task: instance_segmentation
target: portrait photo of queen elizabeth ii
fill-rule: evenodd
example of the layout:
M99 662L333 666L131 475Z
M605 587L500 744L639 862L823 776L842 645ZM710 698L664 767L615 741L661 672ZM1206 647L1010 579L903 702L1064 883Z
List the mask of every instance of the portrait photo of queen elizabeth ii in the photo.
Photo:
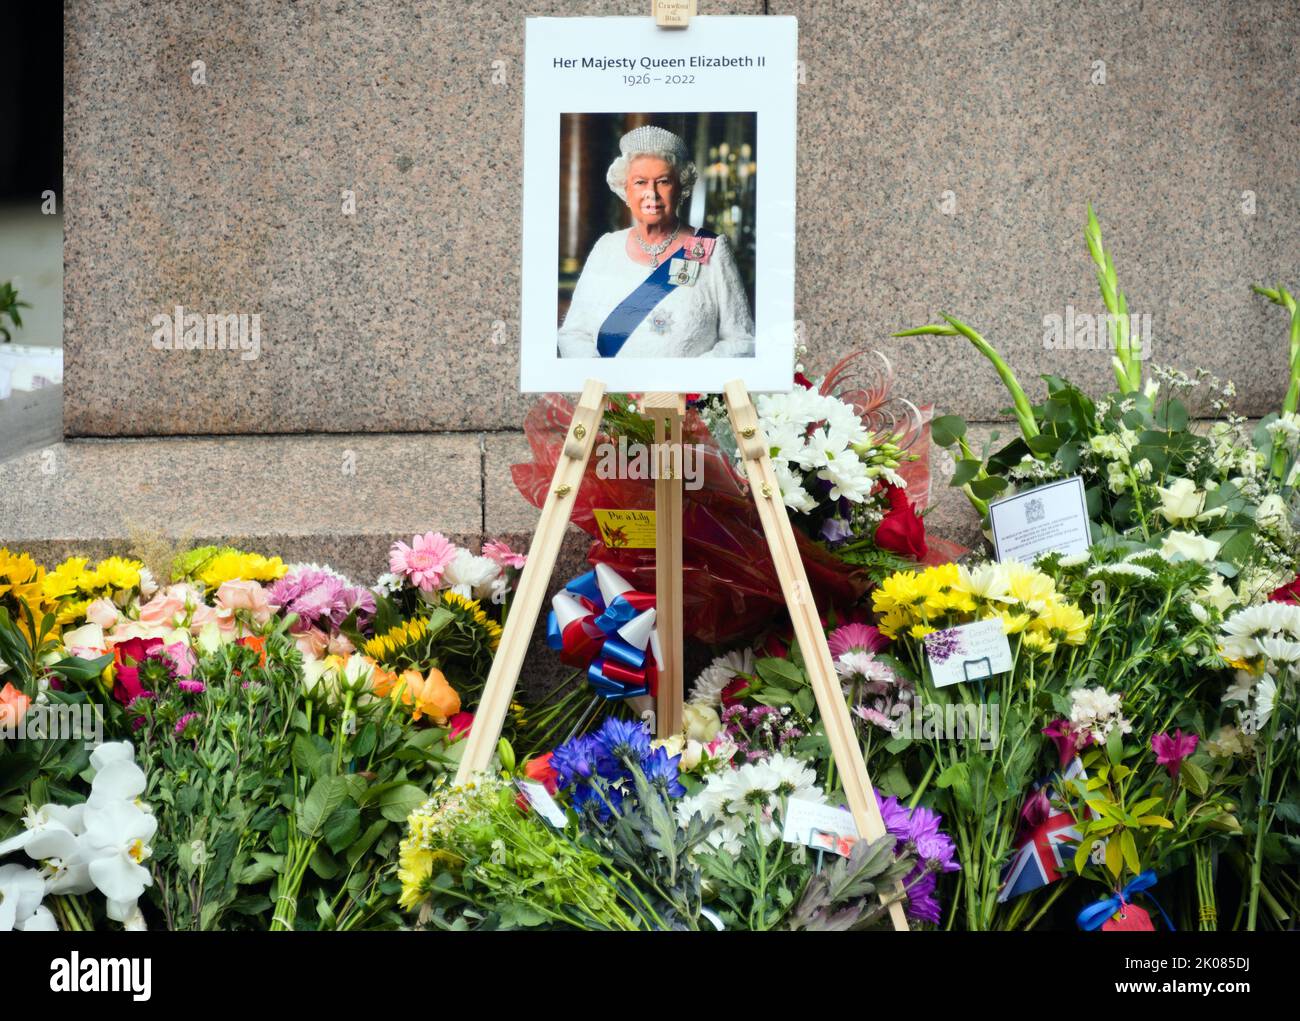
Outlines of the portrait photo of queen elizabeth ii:
M599 379L610 392L718 392L733 379L756 391L789 389L794 345L794 154L795 150L794 25L763 18L699 19L686 34L659 31L648 18L546 19L529 19L526 40L523 304L521 319L522 390L576 392L587 379ZM625 100L649 100L644 106L619 108Z
M754 356L753 280L754 218L758 162L753 140L754 114L710 113L665 115L573 114L562 116L558 352L562 358L746 358ZM615 155L602 167L601 151L611 149Z

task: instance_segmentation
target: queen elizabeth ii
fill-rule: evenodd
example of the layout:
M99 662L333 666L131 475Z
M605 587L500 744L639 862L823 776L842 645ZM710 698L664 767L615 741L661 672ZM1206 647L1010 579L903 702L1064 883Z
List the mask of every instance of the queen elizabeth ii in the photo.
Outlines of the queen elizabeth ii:
M604 234L595 244L584 265L558 337L559 356L566 358L659 357L748 357L754 355L754 324L745 290L728 238L682 222L680 212L696 181L696 169L683 139L657 126L641 126L622 136L619 153L605 177L612 191L627 203L634 223L629 228Z

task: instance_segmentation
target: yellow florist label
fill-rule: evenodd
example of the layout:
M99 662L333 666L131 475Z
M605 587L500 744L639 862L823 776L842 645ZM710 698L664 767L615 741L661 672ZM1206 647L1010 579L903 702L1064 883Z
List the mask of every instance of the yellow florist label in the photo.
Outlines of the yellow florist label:
M594 509L593 511L605 545L611 549L628 548L656 548L656 528L655 511L649 510Z

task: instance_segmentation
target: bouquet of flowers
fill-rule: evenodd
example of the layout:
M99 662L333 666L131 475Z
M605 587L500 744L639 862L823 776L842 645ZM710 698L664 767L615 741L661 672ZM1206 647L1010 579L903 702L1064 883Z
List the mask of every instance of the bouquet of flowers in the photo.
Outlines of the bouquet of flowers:
M932 423L935 442L957 450L958 461L951 485L962 487L978 512L987 516L989 500L1020 488L1074 475L1083 477L1096 541L1136 540L1167 553L1208 563L1242 604L1255 602L1295 579L1300 537L1296 529L1296 489L1300 474L1300 312L1285 287L1255 289L1289 312L1288 389L1279 412L1267 415L1253 427L1232 409L1233 386L1199 371L1192 377L1172 369L1154 369L1152 378L1143 381L1141 353L1132 344L1127 306L1110 254L1104 249L1100 226L1090 207L1086 241L1097 268L1113 347L1117 392L1095 399L1059 376L1046 376L1047 392L1042 403L1033 405L1010 367L985 338L955 317L945 316L945 323L904 331L898 335L963 335L991 361L1011 396L1020 435L999 450L975 452L966 440L966 425L958 416L945 416ZM1207 411L1215 419L1206 429L1195 426L1186 398L1202 386L1209 394Z

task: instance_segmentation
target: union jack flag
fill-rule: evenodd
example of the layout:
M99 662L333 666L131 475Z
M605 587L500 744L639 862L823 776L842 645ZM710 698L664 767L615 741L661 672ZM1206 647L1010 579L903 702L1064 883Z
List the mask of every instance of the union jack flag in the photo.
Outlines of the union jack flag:
M1003 874L1003 885L997 899L1001 903L1054 882L1061 877L1061 868L1072 858L1081 836L1074 818L1070 813L1053 809L1044 820L1019 838L1016 852ZM1061 776L1062 781L1086 777L1081 760L1077 756ZM1044 788L1050 804L1053 791L1046 780L1034 784L1035 790Z

